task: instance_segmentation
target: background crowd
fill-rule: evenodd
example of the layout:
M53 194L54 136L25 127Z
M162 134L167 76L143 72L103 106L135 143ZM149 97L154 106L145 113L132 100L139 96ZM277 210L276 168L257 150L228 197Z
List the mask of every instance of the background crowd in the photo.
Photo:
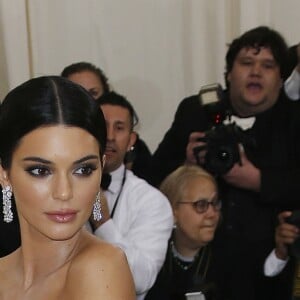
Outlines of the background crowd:
M216 103L207 104L206 95L198 94L187 97L179 103L172 123L153 154L135 128L139 119L134 108L128 99L110 86L108 78L101 68L88 62L76 62L64 68L60 75L77 87L83 86L103 114L106 126L106 144L101 189L101 218L89 217L83 227L101 239L124 250L134 282L137 299L185 299L187 293L202 293L207 300L229 300L290 299L295 292L293 278L297 264L296 259L289 251L289 245L294 243L298 236L297 224L290 225L287 218L300 207L299 197L300 193L300 144L298 136L300 131L300 52L300 45L288 46L281 33L267 26L260 26L249 30L232 40L225 55L225 89L207 91L219 96ZM22 210L22 197L13 199L11 207L3 209L1 217L0 252L4 262L23 246L24 224ZM230 131L229 139L219 132L219 139L214 135L219 128L231 128L230 124L240 131ZM223 169L227 157L221 157L225 152L232 151L234 159ZM8 208L16 213L13 222L2 221L7 215ZM7 181L2 181L3 191ZM9 197L4 192L3 201ZM219 164L208 164L217 160Z

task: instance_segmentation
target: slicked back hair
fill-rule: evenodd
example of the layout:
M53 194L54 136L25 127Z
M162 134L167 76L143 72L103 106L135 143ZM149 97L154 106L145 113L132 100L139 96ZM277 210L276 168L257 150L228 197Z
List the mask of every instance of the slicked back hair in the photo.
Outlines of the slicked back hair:
M61 125L78 127L88 132L95 137L99 144L100 154L101 158L105 150L106 142L106 125L104 117L95 100L80 86L60 76L44 76L29 80L9 92L0 106L0 157L2 166L5 170L11 167L12 156L22 137L34 130L41 127L56 125Z

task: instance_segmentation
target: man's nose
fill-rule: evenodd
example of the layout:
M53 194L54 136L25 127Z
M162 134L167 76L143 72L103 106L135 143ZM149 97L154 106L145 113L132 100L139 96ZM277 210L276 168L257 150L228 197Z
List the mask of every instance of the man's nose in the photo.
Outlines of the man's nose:
M260 75L261 73L261 69L262 69L260 64L259 63L255 63L252 65L251 72L253 75Z
M115 136L115 134L113 128L112 128L109 126L107 126L107 140L114 140Z

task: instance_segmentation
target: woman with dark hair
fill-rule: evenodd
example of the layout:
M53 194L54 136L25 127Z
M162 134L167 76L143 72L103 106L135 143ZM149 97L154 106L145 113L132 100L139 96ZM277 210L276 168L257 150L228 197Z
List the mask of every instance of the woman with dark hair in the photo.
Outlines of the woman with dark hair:
M21 246L10 254L0 259L0 299L134 299L134 287L129 268L124 255L119 249L95 238L85 230L84 225L91 215L97 220L101 220L100 183L104 159L103 155L106 141L106 128L104 118L96 103L83 88L61 77L51 76L32 79L17 87L8 94L1 105L0 118L0 179L3 197L3 222L8 223L13 222L17 214L20 226ZM13 210L12 203L14 197L17 212Z
M67 78L72 81L80 85L86 89L94 99L98 98L102 95L107 93L111 90L108 81L108 79L103 70L97 67L93 64L88 62L77 62L72 64L65 67L61 73L61 76Z

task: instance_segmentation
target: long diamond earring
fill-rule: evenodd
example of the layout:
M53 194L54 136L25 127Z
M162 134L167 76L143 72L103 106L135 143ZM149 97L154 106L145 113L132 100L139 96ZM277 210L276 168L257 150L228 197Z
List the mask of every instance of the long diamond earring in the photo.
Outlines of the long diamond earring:
M8 185L2 189L3 199L3 213L4 221L7 223L9 223L13 221L13 213L11 209L12 205L11 200L12 194L12 190L11 186Z
M95 201L93 205L93 217L95 221L100 221L102 217L101 211L100 192L100 190L97 194Z

